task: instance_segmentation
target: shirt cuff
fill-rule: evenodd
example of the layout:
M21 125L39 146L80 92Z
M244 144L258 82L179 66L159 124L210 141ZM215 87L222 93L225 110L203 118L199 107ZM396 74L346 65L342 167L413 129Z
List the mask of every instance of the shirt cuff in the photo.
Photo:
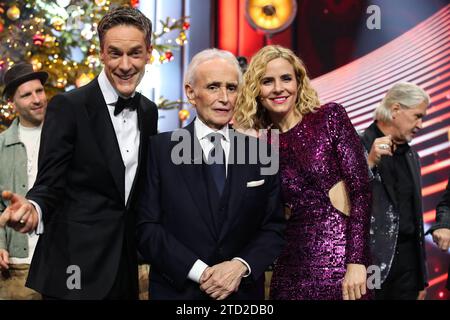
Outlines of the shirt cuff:
M248 277L251 273L251 269L249 265L244 259L237 257L236 257L231 260L237 260L241 262L247 267L247 271L246 274L243 275L244 278Z
M200 279L204 271L208 266L208 265L199 259L194 263L194 264L188 274L188 279L189 279L197 283L200 283Z
M36 228L37 229L30 232L28 233L31 235L35 234L40 235L44 233L44 225L42 221L42 210L40 206L34 201L33 200L29 200L29 201L35 208L38 214L38 224Z

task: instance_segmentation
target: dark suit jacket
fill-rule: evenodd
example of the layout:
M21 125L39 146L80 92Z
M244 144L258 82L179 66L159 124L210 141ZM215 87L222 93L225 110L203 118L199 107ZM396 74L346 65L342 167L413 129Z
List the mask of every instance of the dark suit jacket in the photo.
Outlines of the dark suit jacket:
M372 182L372 190L373 194L371 228L371 247L373 263L379 266L385 266L381 268L381 280L383 283L389 273L395 253L399 229L399 213L395 205L395 190L383 183L385 176L389 172L386 168L382 158L375 170L375 178ZM418 287L421 290L428 285L427 275L424 234L421 181L419 155L414 150L410 149L406 157L408 165L415 187L414 194L413 213L416 218L416 232L417 248L420 264L420 270ZM365 148L369 153L375 139L377 138L376 125L374 121L365 131L361 138Z
M279 254L284 244L283 230L285 225L280 196L280 183L278 174L268 176L260 175L261 164L229 164L226 185L217 206L210 200L215 197L213 188L205 170L205 164L193 164L201 156L201 148L198 140L194 134L194 122L186 128L189 133L188 144L200 152L188 157L188 163L176 165L171 158L171 153L178 141L171 141L171 133L165 133L151 138L149 149L150 154L145 187L138 205L138 248L143 257L151 263L150 288L150 298L155 299L207 299L200 289L198 284L188 279L188 273L198 258L210 266L237 257L244 259L251 266L251 276L243 279L238 292L230 296L231 299L262 299L264 295L264 272ZM256 187L247 187L247 182L264 180L264 184ZM249 141L257 142L255 138L247 137L245 147L247 155L249 148ZM236 144L231 143L230 150L235 150Z
M450 177L445 191L436 207L436 221L433 225L427 232L427 234L441 228L445 228L450 229ZM449 268L446 287L450 290L450 264Z
M450 228L450 177L445 191L436 207L436 222L427 232L427 234L432 232L437 229L444 228Z
M42 132L39 159L39 169L35 186L27 193L27 198L36 201L43 210L44 233L40 238L33 259L27 283L28 286L48 296L63 299L102 299L109 293L116 278L121 256L127 255L127 264L130 268L129 280L137 293L137 276L135 234L135 202L136 194L140 187L139 174L145 171L148 138L157 132L157 109L155 104L141 95L137 111L140 131L139 163L129 200L125 207L125 169L112 123L97 80L83 87L54 97L49 104ZM66 283L68 278L74 273L67 269L72 265L79 266L81 273L81 290L69 290Z

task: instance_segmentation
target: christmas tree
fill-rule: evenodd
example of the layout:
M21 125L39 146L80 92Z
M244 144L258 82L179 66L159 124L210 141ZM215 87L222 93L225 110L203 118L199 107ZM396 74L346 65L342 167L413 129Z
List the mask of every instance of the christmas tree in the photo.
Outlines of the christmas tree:
M139 4L139 0L96 0L92 1L76 0L58 0L48 1L38 0L0 1L0 76L2 80L7 69L17 62L27 61L31 63L36 71L45 71L49 73L49 79L46 85L46 91L49 98L58 92L65 91L87 84L101 71L101 64L99 56L99 42L97 32L97 24L106 12L118 6L127 5L135 7ZM172 50L187 43L186 32L190 26L185 16L179 19L168 19L159 22L163 25L160 33L154 33L152 38L154 49L150 63L166 63L173 60ZM6 101L0 100L0 132L4 130L15 117L12 107ZM160 107L165 109L172 108L180 108L181 102L172 102L161 98ZM163 36L173 30L177 35L175 41L160 43Z

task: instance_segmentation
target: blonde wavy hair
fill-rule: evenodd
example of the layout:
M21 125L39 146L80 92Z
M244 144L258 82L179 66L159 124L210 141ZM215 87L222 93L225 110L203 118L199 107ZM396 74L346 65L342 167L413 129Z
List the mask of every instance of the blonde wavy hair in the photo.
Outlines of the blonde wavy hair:
M293 66L298 84L298 92L295 104L295 108L298 113L304 115L317 110L320 106L319 99L317 93L312 87L304 64L291 50L277 45L271 45L263 47L253 57L244 76L243 85L238 95L235 108L234 123L240 128L245 130L250 129L265 129L272 125L272 121L259 100L260 90L260 85L266 71L267 64L271 61L278 58L282 58L286 60Z

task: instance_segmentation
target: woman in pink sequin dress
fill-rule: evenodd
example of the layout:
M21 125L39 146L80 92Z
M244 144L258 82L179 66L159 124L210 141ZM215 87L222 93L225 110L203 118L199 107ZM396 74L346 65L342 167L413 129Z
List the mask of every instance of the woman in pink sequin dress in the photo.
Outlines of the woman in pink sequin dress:
M271 286L271 298L287 300L330 300L367 298L366 289L366 268L370 259L369 246L370 194L368 170L362 144L343 107L335 103L320 105L316 91L311 87L303 62L289 50L278 46L266 46L254 56L244 77L243 89L238 98L234 122L242 129L264 129L269 127L280 130L279 140L280 164L283 196L289 218L286 234L287 245L275 263ZM343 181L350 204L347 212L333 201L332 194Z

